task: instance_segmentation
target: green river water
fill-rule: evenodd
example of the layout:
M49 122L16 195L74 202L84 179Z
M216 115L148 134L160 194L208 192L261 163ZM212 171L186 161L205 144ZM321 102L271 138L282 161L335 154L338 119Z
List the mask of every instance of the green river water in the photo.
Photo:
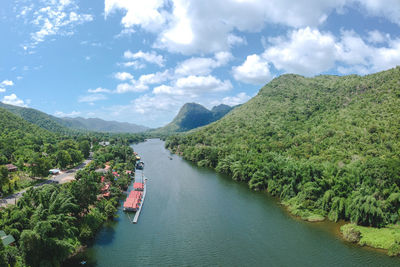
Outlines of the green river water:
M342 241L337 234L337 223L307 223L292 217L281 207L275 199L262 192L251 192L245 184L238 183L207 168L200 168L168 152L164 147L164 142L157 140L149 140L133 146L134 150L139 153L145 163L144 173L148 178L147 194L143 209L137 224L132 224L120 207L116 220L106 225L98 234L92 245L83 253L66 263L66 266L103 266L107 267L130 266L313 266L400 266L400 258L390 258L381 252L356 246ZM86 261L85 265L78 264L82 260Z

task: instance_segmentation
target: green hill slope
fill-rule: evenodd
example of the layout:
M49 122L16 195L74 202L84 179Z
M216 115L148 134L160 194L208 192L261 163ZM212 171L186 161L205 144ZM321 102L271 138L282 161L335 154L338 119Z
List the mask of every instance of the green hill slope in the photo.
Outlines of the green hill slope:
M209 124L221 118L233 109L232 107L222 104L218 106L213 107L211 111L199 104L195 103L187 103L182 106L179 112L173 120L172 122L161 128L155 130L154 133L161 133L166 134L170 133L183 132Z
M35 109L16 106L5 104L0 101L0 108L3 108L27 121L52 132L61 133L68 133L72 131L61 125L61 120L55 117L42 112Z
M355 75L341 77L335 76L318 76L314 78L307 78L297 75L284 75L275 79L262 88L256 97L231 112L219 121L191 133L169 138L165 144L168 148L201 165L216 168L217 171L231 175L233 179L247 182L252 189L266 190L290 206L291 212L311 220L327 216L330 220L346 219L364 225L380 226L399 221L400 205L400 67L390 70L362 77Z
M147 127L130 123L113 121L106 121L101 119L95 118L90 118L86 119L84 118L78 117L76 118L61 118L61 124L67 127L75 129L83 130L100 132L119 133L133 133L144 132L150 129Z
M75 133L76 131L83 132L89 131L98 132L121 133L133 133L142 132L148 130L149 128L135 124L112 121L107 121L95 118L86 119L78 117L79 118L59 118L45 113L35 109L16 106L5 104L0 101L0 108L3 108L36 125L47 130L58 133Z

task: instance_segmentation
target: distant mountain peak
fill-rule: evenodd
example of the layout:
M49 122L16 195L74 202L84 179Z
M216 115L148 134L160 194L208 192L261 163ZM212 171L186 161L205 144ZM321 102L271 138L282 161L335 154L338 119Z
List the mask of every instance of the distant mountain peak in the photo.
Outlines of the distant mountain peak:
M190 103L185 103L181 108L176 116L172 121L172 122L161 128L155 130L154 133L166 133L181 132L188 131L192 129L207 125L215 121L220 119L234 108L227 105L222 104L215 106L210 110L203 106L197 103L192 102Z

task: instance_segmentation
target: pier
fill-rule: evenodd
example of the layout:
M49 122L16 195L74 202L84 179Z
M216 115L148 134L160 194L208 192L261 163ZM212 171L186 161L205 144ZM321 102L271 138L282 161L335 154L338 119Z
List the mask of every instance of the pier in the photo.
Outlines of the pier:
M138 209L135 214L134 219L133 218L132 223L136 224L140 215L142 207L143 207L144 202L146 194L147 180L147 178L145 177L141 178L143 179L143 185L144 183L143 192L142 200Z

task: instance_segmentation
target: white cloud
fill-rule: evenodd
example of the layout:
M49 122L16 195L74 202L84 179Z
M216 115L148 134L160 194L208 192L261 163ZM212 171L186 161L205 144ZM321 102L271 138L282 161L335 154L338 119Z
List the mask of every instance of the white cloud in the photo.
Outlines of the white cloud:
M3 93L7 90L5 88L1 88L0 86L0 93Z
M270 41L273 45L267 48L264 53L263 56L267 61L272 62L277 69L304 75L312 75L326 71L330 69L334 66L336 53L338 48L335 42L335 37L329 33L322 33L317 30L307 27L302 29L294 30L289 33L287 38L280 38L270 39Z
M164 59L162 55L158 55L155 51L149 52L142 52L141 50L135 53L133 53L129 50L124 52L124 57L127 59L141 59L149 63L155 64L159 66L159 67L163 67L164 65Z
M223 50L229 50L231 46L247 43L245 39L238 34L245 32L256 32L262 30L266 25L275 24L291 27L295 29L307 27L315 28L324 23L333 12L341 13L348 8L354 8L365 14L384 18L400 25L400 0L300 0L296 1L288 0L247 0L206 0L202 1L186 0L151 0L147 1L135 0L130 1L118 0L105 0L105 14L107 15L117 9L124 11L121 23L125 28L140 27L145 30L155 32L157 36L154 47L166 49L172 52L177 52L185 54L202 53L211 53Z
M180 78L175 81L175 87L189 93L194 93L194 94L210 92L218 92L230 90L232 87L231 81L227 80L222 81L210 75L206 76L197 76L191 75L184 78Z
M138 83L135 81L132 82L134 83L124 83L118 84L116 89L115 92L121 94L121 93L134 92L143 92L147 90L148 90L148 86L143 84Z
M14 105L16 106L27 107L27 105L22 99L18 98L15 94L10 94L12 95L5 96L3 97L2 102L6 104Z
M65 113L61 111L56 111L54 114L55 116L60 117L76 117L80 115L81 113L82 112L74 111L73 111L69 113Z
M105 15L106 17L116 10L121 9L125 11L125 15L123 17L121 22L125 28L130 28L137 25L139 25L147 30L152 31L159 29L164 23L166 18L165 17L164 12L160 12L159 9L164 6L164 0L128 0L130 1L122 0L105 0Z
M141 75L138 81L139 83L147 85L150 84L158 84L163 82L166 81L171 78L170 74L168 70L167 70L163 72L158 72L154 73Z
M119 64L123 66L124 67L131 67L137 70L137 69L141 69L145 68L145 64L141 63L138 61L127 61L129 62L124 62Z
M232 68L234 77L236 80L252 84L264 84L271 80L273 76L270 72L269 65L267 61L259 56L255 54L248 56L243 64Z
M213 69L227 64L233 57L230 52L219 52L215 54L215 59L211 58L207 58L201 57L191 58L179 63L175 70L176 74L185 76L188 75L207 75L211 73Z
M101 94L94 94L92 95L80 96L78 100L78 102L82 102L93 103L93 102L107 99L107 97L105 95Z
M353 2L357 2L361 6L371 15L385 18L392 22L397 24L400 25L400 2L397 0L356 0Z
M269 39L270 44L262 55L262 58L274 65L275 68L284 72L294 73L309 76L319 74L331 70L336 70L343 74L353 73L366 74L380 71L400 65L400 38L396 39L392 39L387 34L384 41L377 44L365 40L353 31L342 31L340 36L336 38L329 32L320 32L319 30L306 27L301 29L289 31L288 35ZM371 35L365 38L370 39ZM376 35L375 40L379 39Z
M88 89L88 92L91 93L109 93L112 91L110 90L105 88L99 87L95 89Z
M37 30L31 34L32 42L28 45L24 45L24 49L31 48L44 41L48 36L59 35L70 35L74 33L74 28L76 26L93 20L93 15L87 14L79 13L79 9L74 0L64 0L60 1L48 0L43 0L35 11L32 7L29 9L23 9L21 12L25 18L27 14L32 12L33 20L30 22Z
M5 80L1 82L0 85L1 86L5 87L8 86L13 86L14 85L13 81L9 80Z
M245 92L241 92L234 96L229 96L225 97L220 101L216 101L212 103L213 106L221 104L223 104L231 106L235 106L247 102L251 97L246 94Z
M175 88L165 85L161 85L159 86L154 88L153 90L153 94L159 95L158 94L175 95L183 95L183 91L176 92L178 91L173 89Z
M385 34L377 30L373 30L368 32L368 36L367 40L371 43L377 44L382 43L383 43L389 39L390 39L390 35L389 34Z
M122 81L129 80L133 79L133 77L130 73L124 72L119 72L117 73L113 76L117 79Z

